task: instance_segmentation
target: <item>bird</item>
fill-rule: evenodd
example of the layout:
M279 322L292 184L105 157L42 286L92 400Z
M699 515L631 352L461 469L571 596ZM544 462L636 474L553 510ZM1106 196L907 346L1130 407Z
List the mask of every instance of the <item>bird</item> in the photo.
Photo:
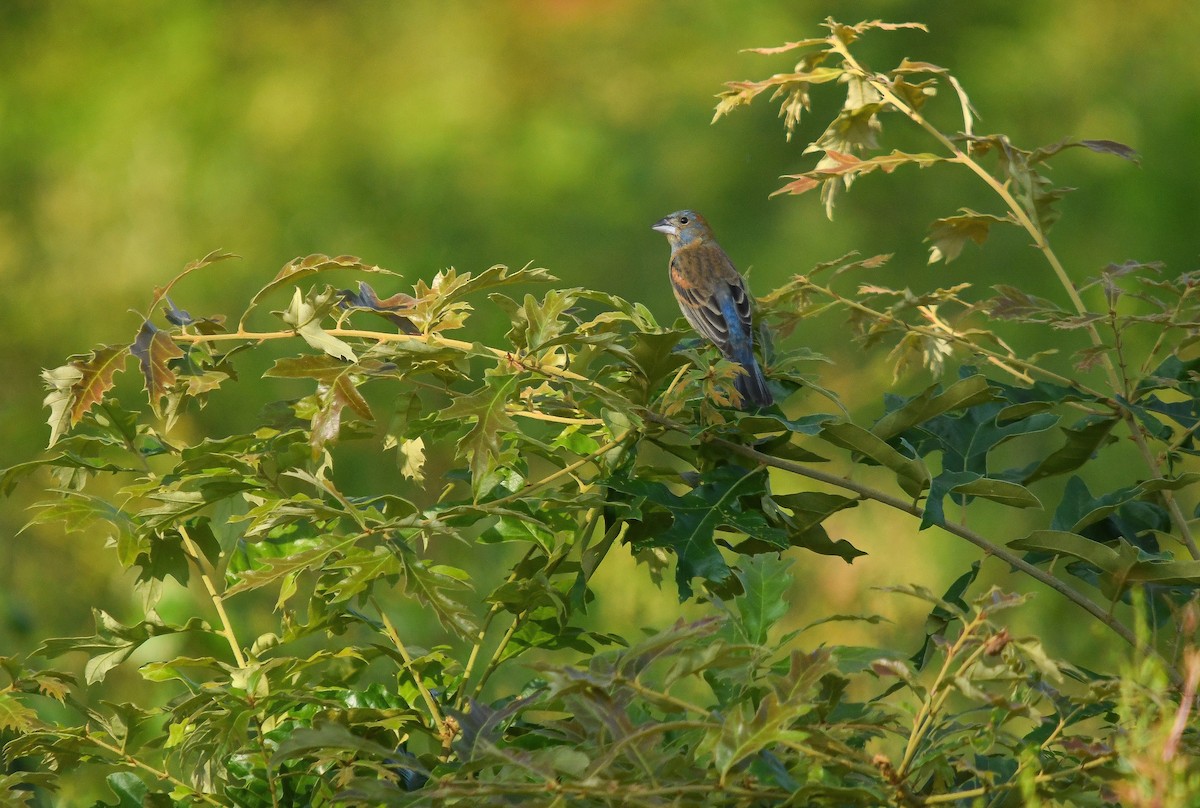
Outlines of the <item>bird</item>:
M760 407L771 406L773 398L761 369L753 354L752 301L744 280L729 257L717 242L710 226L702 216L693 210L679 210L651 225L653 230L665 234L671 248L669 275L675 296L686 319L703 336L715 345L724 357L741 365L744 372L735 379L734 385L741 398L743 409L748 403Z

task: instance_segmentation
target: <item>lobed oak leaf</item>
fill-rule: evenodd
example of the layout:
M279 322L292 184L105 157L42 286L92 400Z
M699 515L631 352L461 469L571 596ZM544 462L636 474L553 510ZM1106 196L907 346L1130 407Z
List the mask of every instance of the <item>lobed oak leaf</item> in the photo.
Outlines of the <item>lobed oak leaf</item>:
M41 376L49 392L43 402L51 411L48 421L51 428L51 436L48 446L53 446L70 427L79 422L91 408L102 401L104 395L114 384L113 376L124 368L124 364L129 352L129 346L105 346L86 356L73 357L67 365L42 372Z
M959 256L968 240L981 245L987 240L991 226L996 223L1013 223L1010 218L978 213L969 209L963 208L960 215L938 219L931 225L929 234L925 240L933 243L928 261L929 265L941 261L949 263Z
M320 308L306 299L298 287L294 293L291 304L288 309L280 314L285 323L289 325L310 345L332 356L349 361L357 361L357 357L351 347L344 341L324 331L319 325ZM323 303L328 301L317 301Z
M155 414L161 418L161 400L176 382L176 375L169 365L170 360L183 357L184 353L167 333L155 327L150 321L146 319L129 351L138 359L141 368L150 405Z

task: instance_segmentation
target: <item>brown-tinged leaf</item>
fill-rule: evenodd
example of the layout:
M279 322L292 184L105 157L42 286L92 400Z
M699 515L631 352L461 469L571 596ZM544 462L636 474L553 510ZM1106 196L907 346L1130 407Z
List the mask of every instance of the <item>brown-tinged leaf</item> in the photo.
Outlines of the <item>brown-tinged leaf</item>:
M174 286L187 276L193 272L215 263L226 260L241 257L234 254L224 252L220 250L213 250L202 258L188 263L182 271L168 282L165 287L155 288L154 295L151 305L151 309L166 297ZM173 303L170 308L174 308Z
M925 73L945 74L949 72L947 69L928 62L911 60L906 57L902 59L899 66L890 71L894 75L904 74Z
M819 187L824 180L818 180L806 175L786 175L795 179L771 193L771 197L782 194L799 195Z
M963 208L960 215L938 219L931 226L926 241L933 243L928 263L932 264L940 260L949 263L961 254L963 248L968 240L981 245L987 240L991 225L997 223L1012 223L1012 219L977 212Z
M371 421L375 418L367 403L348 374L339 375L331 384L319 383L317 393L320 406L313 416L310 443L315 453L319 453L322 448L327 444L336 442L340 428L343 409L348 406L356 415L365 420Z
M65 674L58 674L52 672L44 674L36 674L34 678L39 694L52 698L61 703L65 701L66 696L70 693L70 683Z
M888 175L903 165L914 164L923 168L946 159L930 153L906 153L895 149L891 153L863 160L844 152L830 149L814 169L802 174L784 176L794 181L773 192L771 197L785 193L796 195L816 188L831 178L839 177L848 184L855 178L879 170Z
M876 29L886 31L894 31L904 29L915 29L927 32L928 28L924 24L918 23L886 23L880 20L865 21L852 25L842 24L829 17L824 24L841 42L848 45L852 43L869 30Z
M828 40L824 38L811 38L793 42L788 42L780 46L744 49L740 52L749 52L764 55L773 55L793 50L828 44Z
M396 274L377 266L364 264L357 257L345 255L334 258L321 254L316 254L295 258L283 267L272 280L255 294L239 322L238 329L243 329L247 318L265 296L280 288L321 272L339 269L348 269L362 272Z
M1031 295L1018 287L1004 284L998 284L992 287L998 292L998 296L983 302L982 306L991 317L1002 319L1033 320L1044 321L1048 315L1058 316L1064 311L1051 301Z
M143 323L130 351L139 361L151 407L155 414L161 417L161 399L175 383L176 375L169 366L169 361L184 356L184 352L180 349L167 333L157 328L148 320Z
M265 377L288 378L308 378L329 383L344 373L351 367L345 361L329 355L303 355L278 359L273 366L264 373Z
M738 81L726 82L726 89L716 96L719 100L712 121L716 121L737 107L747 104L766 90L773 90L773 99L783 95L790 95L782 114L786 115L789 134L798 122L800 108L808 108L808 89L813 84L821 84L839 79L846 72L841 68L816 66L809 70L798 69L790 73L780 73L759 81Z
M114 385L113 376L124 368L124 364L129 352L129 346L105 346L85 356L72 357L68 364L55 369L43 371L41 375L49 392L43 402L51 411L48 422L51 428L51 436L48 446L53 446L67 429L80 421L91 408L102 401L104 394Z

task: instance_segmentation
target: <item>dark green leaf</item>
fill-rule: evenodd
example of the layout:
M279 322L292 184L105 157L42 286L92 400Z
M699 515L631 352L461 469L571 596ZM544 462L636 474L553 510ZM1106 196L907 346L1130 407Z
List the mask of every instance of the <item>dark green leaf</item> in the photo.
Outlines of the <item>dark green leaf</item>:
M889 469L896 474L898 486L910 496L916 498L929 486L930 476L927 467L918 459L906 457L872 432L849 422L825 423L818 436L837 446L856 452Z

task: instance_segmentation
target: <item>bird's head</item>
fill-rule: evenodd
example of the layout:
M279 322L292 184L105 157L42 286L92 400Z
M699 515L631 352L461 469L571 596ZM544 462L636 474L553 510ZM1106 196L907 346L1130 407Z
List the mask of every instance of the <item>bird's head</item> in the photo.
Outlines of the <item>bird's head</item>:
M708 224L702 216L693 210L681 210L667 216L652 225L652 229L666 235L670 244L673 248L683 246L703 238L711 237L712 233Z

